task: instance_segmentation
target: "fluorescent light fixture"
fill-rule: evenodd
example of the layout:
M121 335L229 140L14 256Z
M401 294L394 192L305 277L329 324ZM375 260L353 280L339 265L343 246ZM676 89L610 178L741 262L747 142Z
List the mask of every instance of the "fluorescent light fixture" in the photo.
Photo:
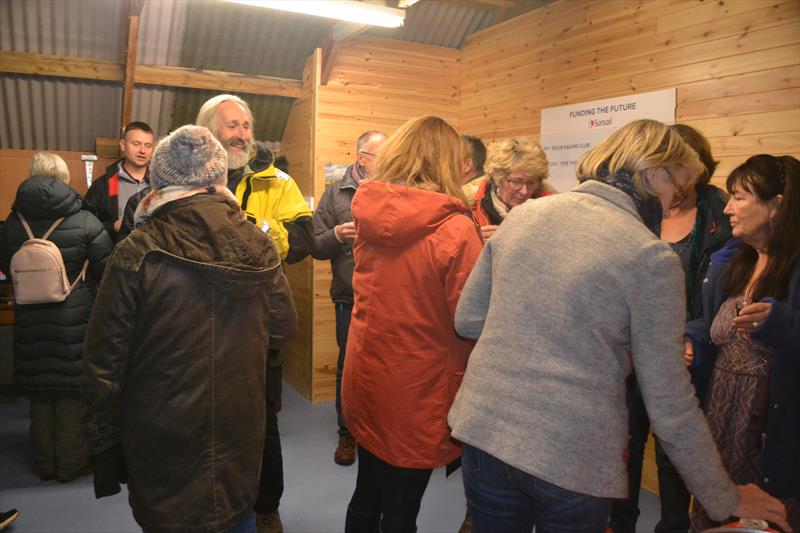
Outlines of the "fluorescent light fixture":
M405 14L404 10L374 5L350 0L224 0L228 2L261 7L297 13L336 19L361 24L393 28L402 26Z

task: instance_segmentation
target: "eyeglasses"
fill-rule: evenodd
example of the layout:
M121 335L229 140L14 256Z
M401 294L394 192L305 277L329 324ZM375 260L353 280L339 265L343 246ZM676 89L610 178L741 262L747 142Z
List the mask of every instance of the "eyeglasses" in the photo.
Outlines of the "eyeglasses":
M529 191L536 189L541 184L541 180L528 181L524 180L520 180L508 178L504 178L504 181L512 188L516 190L521 190L525 185Z
M370 156L375 157L375 155L377 154L364 151L361 151L358 153Z

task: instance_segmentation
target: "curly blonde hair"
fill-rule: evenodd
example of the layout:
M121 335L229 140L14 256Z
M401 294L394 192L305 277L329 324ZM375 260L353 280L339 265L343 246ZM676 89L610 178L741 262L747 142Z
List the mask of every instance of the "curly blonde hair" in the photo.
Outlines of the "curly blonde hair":
M512 138L503 141L492 143L488 148L486 161L484 167L487 176L496 184L502 179L507 178L513 171L519 171L542 180L548 179L549 173L549 164L545 153L539 144L531 140L523 138Z

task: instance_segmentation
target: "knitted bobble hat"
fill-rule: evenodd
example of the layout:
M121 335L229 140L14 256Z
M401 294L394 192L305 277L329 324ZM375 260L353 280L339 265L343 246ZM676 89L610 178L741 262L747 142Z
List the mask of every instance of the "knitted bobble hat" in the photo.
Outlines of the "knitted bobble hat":
M183 186L198 186L227 183L227 152L207 128L193 125L186 125L174 131L158 143L153 155L150 168L150 178L152 186L156 189L174 185Z

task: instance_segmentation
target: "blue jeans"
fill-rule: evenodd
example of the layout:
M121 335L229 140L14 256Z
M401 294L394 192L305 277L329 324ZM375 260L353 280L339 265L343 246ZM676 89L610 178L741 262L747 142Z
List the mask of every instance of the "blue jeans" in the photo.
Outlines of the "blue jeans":
M353 306L342 303L335 303L336 333L336 337L339 350L337 363L336 382L336 393L335 404L339 429L338 432L339 436L349 434L347 427L342 414L341 403L341 385L349 330Z
M465 444L462 455L463 478L467 502L473 518L472 533L479 533L530 533L535 525L537 533L603 533L609 516L612 499L596 497L569 491L526 473L503 462L478 448Z

